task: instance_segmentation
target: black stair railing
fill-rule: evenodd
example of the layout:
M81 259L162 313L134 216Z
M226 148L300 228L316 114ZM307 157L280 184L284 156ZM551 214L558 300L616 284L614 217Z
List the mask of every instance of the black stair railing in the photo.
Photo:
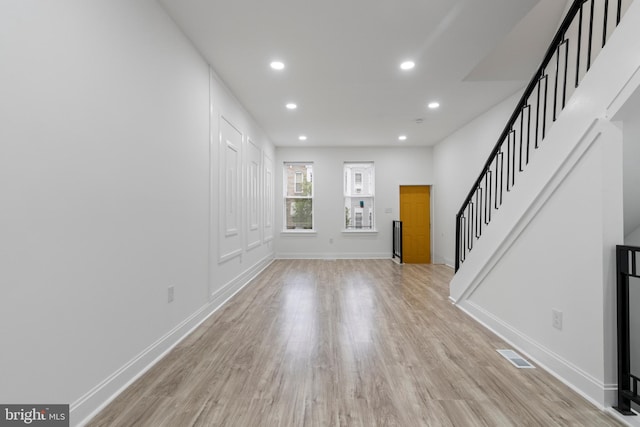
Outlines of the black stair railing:
M402 221L393 220L393 240L392 259L398 258L400 264L404 263L403 262L403 258L402 251L403 247L402 230Z
M617 347L618 373L618 401L616 409L624 415L636 415L631 409L632 401L640 406L640 365L633 366L631 358L631 348L632 344L631 337L640 337L639 331L632 331L630 315L631 311L631 300L630 296L631 286L635 286L634 293L640 293L640 247L622 246L617 246L616 250L617 270Z
M557 118L571 95L591 66L596 55L605 45L609 36L620 21L624 9L622 0L574 0L541 63L525 90L508 122L456 216L456 247L455 268L457 272L485 228L490 224L493 215L501 206L507 193L511 192L516 185L518 174L523 171L530 162L533 152L540 148L550 126Z

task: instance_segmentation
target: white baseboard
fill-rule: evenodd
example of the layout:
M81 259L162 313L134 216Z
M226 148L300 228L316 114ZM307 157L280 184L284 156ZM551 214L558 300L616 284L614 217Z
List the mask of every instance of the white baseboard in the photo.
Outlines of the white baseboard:
M297 252L289 253L276 253L276 259L387 259L391 260L392 256L391 252L385 253L295 253Z
M611 393L615 393L617 389L617 384L605 384L557 354L511 326L471 301L466 300L456 304L459 308L471 317L508 343L528 358L537 366L545 370L586 399L601 410L605 410L611 400Z
M249 283L262 271L273 262L273 258L269 256L264 258L223 286L211 295L210 301L127 363L80 398L70 405L70 413L71 425L78 426L83 426L87 423L136 380L145 373L194 330L228 301L232 297Z

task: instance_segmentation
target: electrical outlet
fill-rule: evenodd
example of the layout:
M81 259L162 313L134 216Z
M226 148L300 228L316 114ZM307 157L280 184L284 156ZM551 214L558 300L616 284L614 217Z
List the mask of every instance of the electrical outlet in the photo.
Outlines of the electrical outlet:
M560 310L552 309L552 326L558 330L562 330L563 324L563 314Z
M170 303L174 301L174 286L169 286L168 289L168 302Z

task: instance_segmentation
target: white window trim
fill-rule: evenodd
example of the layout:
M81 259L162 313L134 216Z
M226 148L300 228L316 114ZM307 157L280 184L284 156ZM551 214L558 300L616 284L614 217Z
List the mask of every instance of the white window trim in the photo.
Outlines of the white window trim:
M375 229L343 229L341 232L344 234L357 234L366 235L368 234L373 235L377 235L379 230Z

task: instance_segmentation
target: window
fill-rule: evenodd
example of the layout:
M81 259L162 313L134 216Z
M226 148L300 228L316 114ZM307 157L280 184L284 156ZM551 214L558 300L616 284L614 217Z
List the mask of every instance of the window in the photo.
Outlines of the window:
M344 226L345 230L375 230L375 208L374 204L375 186L374 166L373 162L345 162L344 167L344 197L345 203L344 207L345 221Z
M295 193L298 194L303 193L303 173L299 171L295 171Z
M355 190L358 194L362 192L362 173L358 172L356 172L355 175Z
M284 205L284 230L313 230L313 163L284 163L283 177Z

